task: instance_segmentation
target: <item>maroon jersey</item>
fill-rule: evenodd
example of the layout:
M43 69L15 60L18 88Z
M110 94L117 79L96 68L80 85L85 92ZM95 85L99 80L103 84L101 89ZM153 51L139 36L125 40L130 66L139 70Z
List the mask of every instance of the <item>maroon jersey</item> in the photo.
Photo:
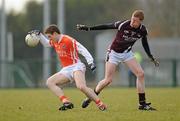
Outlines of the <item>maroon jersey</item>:
M145 26L144 25L140 25L140 27L135 29L136 28L131 27L130 24L130 20L125 20L127 21L119 21L114 23L114 26L119 29L118 30L114 39L110 47L110 49L114 50L115 52L122 53L122 52L131 50L132 47L136 41L142 38L147 35L147 31Z
M147 31L145 26L141 24L138 28L134 28L130 26L130 20L125 20L127 21L118 21L114 23L105 24L97 25L89 27L89 30L103 30L112 29L116 29L118 30L116 35L110 47L111 50L113 50L118 53L121 53L130 51L132 47L137 40L141 39L142 43L142 45L145 51L150 58L152 58L153 57L150 51L149 45L147 41Z

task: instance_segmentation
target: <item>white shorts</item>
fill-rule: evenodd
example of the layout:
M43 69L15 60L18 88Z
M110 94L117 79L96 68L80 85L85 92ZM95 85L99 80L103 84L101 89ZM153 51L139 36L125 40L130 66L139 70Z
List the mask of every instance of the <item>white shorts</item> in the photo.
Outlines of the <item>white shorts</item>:
M75 81L74 80L73 74L74 72L79 70L83 72L87 71L86 70L86 66L83 64L85 63L79 62L78 63L68 66L62 68L62 69L57 73L62 74L67 77L70 81L71 82Z
M114 64L118 65L120 62L124 62L129 60L135 57L134 56L134 55L132 51L120 53L118 53L113 50L111 50L111 51L107 53L107 57L108 57L107 61Z

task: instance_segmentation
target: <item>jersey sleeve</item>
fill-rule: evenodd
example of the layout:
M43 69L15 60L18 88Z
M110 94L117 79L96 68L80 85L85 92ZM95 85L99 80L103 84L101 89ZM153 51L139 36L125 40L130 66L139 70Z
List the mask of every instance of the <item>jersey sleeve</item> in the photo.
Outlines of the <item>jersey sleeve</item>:
M114 23L108 23L106 24L102 24L89 27L91 31L92 30L103 30L114 29L118 29L116 28Z
M149 58L153 57L152 56L148 42L147 37L148 33L146 28L143 24L141 30L142 28L141 33L142 31L141 35L142 33L142 39L141 39L143 47L145 51Z
M117 29L119 26L122 22L120 21L118 21L114 23L114 25Z
M147 38L148 37L144 36L141 41L142 41L142 44L145 51L149 58L153 57L152 56L149 46L147 39Z
M142 36L144 37L148 35L148 32L145 26L143 24L142 27Z
M78 53L84 56L88 64L88 65L93 63L94 60L92 56L89 52L83 45L78 42L76 42L77 46Z
M40 34L39 37L40 35L40 40L41 44L45 47L51 47L50 40L45 37L45 34L44 36L41 32Z

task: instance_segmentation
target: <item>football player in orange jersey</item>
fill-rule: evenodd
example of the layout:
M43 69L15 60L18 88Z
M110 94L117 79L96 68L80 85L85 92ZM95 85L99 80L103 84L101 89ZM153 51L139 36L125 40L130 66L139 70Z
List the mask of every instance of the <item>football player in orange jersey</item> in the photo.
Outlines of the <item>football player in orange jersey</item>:
M61 34L60 31L56 25L50 25L45 29L44 34L38 31L30 31L36 33L37 36L40 36L41 40L39 41L46 47L53 47L55 50L58 56L60 61L63 68L58 72L53 75L47 79L47 83L46 83L48 87L55 95L59 97L60 101L62 101L63 105L59 108L59 110L63 110L72 109L74 106L69 99L65 95L62 89L62 88L58 86L61 85L71 82L75 82L75 83L77 87L81 91L89 98L94 101L99 109L103 111L107 108L106 106L99 98L91 88L87 87L85 78L85 74L86 68L79 58L78 53L84 56L88 64L91 68L92 71L94 71L96 67L94 63L94 60L91 55L86 48L73 38L67 35ZM46 36L43 35L45 34Z

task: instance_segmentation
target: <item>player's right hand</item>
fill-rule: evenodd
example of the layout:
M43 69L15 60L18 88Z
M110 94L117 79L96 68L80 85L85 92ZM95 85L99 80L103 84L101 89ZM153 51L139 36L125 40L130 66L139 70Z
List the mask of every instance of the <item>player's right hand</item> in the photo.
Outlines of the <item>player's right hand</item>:
M78 30L82 30L89 31L90 30L89 27L85 26L87 25L77 24L76 27Z
M32 30L27 33L32 34L40 35L39 34L41 33L40 30Z
M93 63L89 64L89 65L92 72L95 72L96 67L95 63Z

